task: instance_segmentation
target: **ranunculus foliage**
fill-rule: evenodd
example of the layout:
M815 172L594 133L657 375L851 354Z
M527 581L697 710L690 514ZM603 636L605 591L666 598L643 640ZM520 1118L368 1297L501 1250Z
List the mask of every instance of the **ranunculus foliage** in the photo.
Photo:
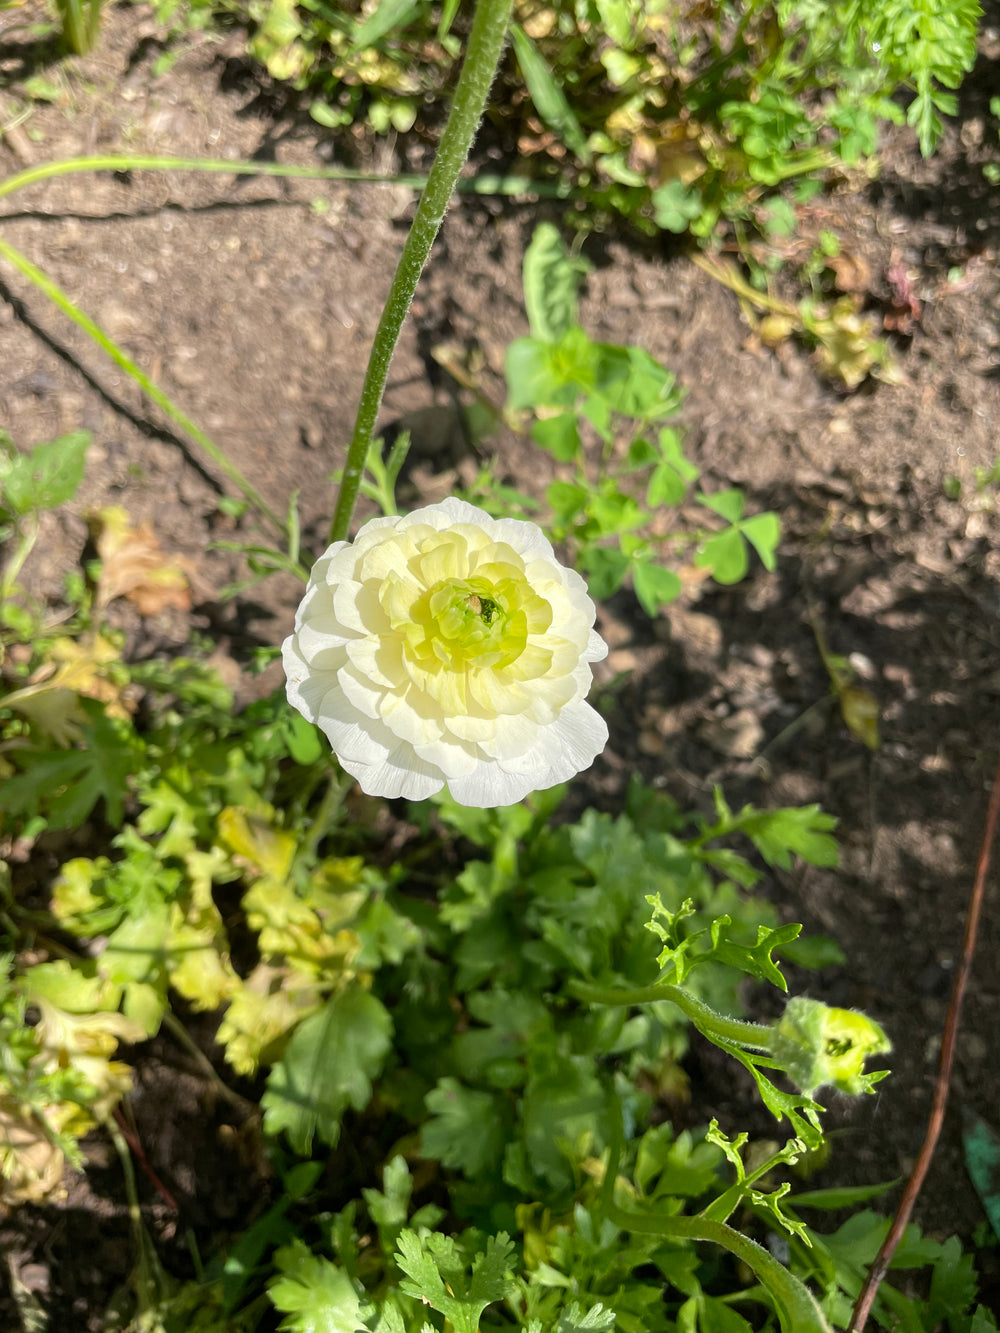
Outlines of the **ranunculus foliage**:
M409 515L370 519L352 543L334 542L316 562L283 655L289 701L324 731L342 765L370 795L423 799L447 785L458 803L479 807L504 805L569 778L590 765L608 741L607 725L585 701L591 682L590 663L605 657L607 647L592 628L596 611L581 577L558 563L551 546L537 525L512 519L496 520L470 504L452 498Z

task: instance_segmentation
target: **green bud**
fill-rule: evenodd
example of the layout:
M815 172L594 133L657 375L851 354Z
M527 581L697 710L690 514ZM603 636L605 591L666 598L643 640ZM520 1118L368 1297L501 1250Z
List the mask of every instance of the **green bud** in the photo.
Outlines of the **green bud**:
M789 1002L783 1016L775 1026L771 1053L800 1090L811 1096L819 1087L831 1085L843 1092L855 1095L872 1090L872 1084L885 1075L883 1071L865 1075L864 1064L867 1057L891 1051L891 1044L881 1027L863 1014L856 1011L830 1007L818 1001L797 996Z

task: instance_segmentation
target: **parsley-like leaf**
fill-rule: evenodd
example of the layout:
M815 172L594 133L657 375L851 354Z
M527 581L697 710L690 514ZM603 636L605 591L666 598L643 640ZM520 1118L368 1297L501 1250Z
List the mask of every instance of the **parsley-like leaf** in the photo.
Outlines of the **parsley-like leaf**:
M397 1262L408 1278L399 1285L403 1292L425 1302L444 1316L453 1326L456 1333L478 1333L481 1316L486 1307L505 1298L512 1283L508 1270L515 1248L506 1233L488 1238L485 1253L476 1254L468 1276L466 1260L453 1237L432 1233L423 1238L408 1230L400 1234Z

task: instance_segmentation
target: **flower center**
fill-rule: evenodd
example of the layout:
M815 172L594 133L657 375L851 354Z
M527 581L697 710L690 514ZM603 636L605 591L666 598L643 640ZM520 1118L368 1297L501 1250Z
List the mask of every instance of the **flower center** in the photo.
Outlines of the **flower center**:
M437 583L417 599L411 610L412 619L406 634L410 648L419 664L429 669L461 670L465 668L503 667L516 660L527 644L528 625L522 602L531 597L530 587L522 580L523 593L512 579L496 586L485 578L472 577L467 579L448 579Z

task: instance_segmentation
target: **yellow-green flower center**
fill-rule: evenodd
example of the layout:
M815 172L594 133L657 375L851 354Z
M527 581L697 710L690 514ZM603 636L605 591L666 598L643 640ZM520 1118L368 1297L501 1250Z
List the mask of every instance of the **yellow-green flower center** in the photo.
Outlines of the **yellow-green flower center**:
M473 576L467 579L448 579L437 584L418 597L411 608L411 623L403 629L410 649L418 663L426 669L461 670L465 668L503 667L515 661L525 649L529 630L523 602L534 599L525 580L505 580L497 586L486 579Z
M517 679L535 679L551 666L551 650L538 641L552 626L553 610L549 602L533 590L520 557L502 543L474 545L469 535L459 531L421 534L408 552L401 541L398 554L406 556L406 574L397 568L371 569L371 578L378 577L377 596L394 635L401 640L409 678L437 698L445 688L452 711L459 710L467 676L515 667Z

